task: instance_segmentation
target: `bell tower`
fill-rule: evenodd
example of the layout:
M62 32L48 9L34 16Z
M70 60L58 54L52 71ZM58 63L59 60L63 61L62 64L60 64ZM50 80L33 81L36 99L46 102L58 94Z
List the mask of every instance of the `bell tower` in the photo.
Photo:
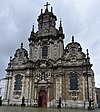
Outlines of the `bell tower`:
M41 13L38 17L38 21L37 19L38 23L38 36L44 36L51 35L55 35L56 33L56 28L55 27L57 18L56 17L53 13L53 9L51 6L51 10L49 13L48 7L50 4L49 5L47 1L46 5L43 5L47 7L46 8L43 14L43 10L41 8Z
M29 46L30 50L29 52L30 60L34 61L34 62L38 60L39 58L39 60L43 59L50 60L48 59L56 60L62 57L64 49L64 41L63 43L64 36L63 32L62 23L60 19L60 24L58 29L56 28L56 24L57 18L54 14L53 12L53 8L52 6L50 11L49 12L49 8L48 8L50 4L47 1L46 5L43 5L46 7L44 11L43 10L42 8L41 11L40 15L39 15L37 20L38 22L38 31L36 32L34 32L34 24L33 26L31 34L29 40Z

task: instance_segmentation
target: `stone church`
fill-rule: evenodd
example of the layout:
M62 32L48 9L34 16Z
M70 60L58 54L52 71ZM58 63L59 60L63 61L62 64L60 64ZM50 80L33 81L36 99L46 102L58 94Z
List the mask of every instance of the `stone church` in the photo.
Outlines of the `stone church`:
M26 106L48 107L57 107L59 104L59 99L61 103L60 102L61 107L82 107L87 108L89 104L90 98L92 101L92 106L94 106L95 108L96 103L95 82L94 77L94 73L92 69L92 64L90 63L90 59L89 54L87 49L86 55L82 50L80 43L74 41L74 36L72 36L72 40L65 47L64 42L64 40L65 36L63 32L63 29L61 19L60 22L59 28L56 28L56 24L57 18L54 14L53 12L53 8L49 9L48 6L51 5L47 2L43 11L41 8L41 12L37 19L38 25L38 29L35 33L34 28L34 24L30 35L28 39L29 43L29 52L23 47L23 43L21 43L21 45L16 51L13 57L11 57L6 70L7 74L6 75L6 86L5 93L3 101L4 104L9 105L21 105L22 101L23 96L24 97Z

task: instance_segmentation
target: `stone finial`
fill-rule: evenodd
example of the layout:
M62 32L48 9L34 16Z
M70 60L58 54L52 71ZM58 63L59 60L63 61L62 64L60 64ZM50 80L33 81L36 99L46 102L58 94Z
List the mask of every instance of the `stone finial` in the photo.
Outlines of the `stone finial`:
M11 67L12 61L12 56L10 56L10 59L8 64L8 68Z
M43 14L43 9L41 9L41 14Z
M62 22L60 17L60 24L59 29L60 33L63 33Z
M51 7L51 13L53 13L53 7Z
M34 24L33 22L32 30L34 33Z
M23 48L23 41L21 44L21 48Z
M60 27L62 27L62 22L60 17Z
M89 57L89 53L87 48L86 52L87 50L87 59Z
M10 56L10 63L12 60L12 56Z
M88 49L86 50L87 52L86 56L87 54L87 62L90 62L90 59Z
M74 36L72 36L72 43L74 43Z

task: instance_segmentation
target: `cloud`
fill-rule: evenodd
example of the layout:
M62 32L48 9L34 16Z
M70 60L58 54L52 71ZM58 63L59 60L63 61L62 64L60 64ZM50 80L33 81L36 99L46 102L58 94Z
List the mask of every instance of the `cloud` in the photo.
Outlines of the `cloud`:
M65 37L65 44L66 44L71 41L71 36L73 35L75 36L75 40L79 42L82 46L84 52L86 52L87 47L89 50L91 59L91 63L93 63L93 68L95 73L96 79L96 85L100 87L100 84L98 80L100 78L99 75L100 73L99 68L100 56L99 58L100 52L100 44L99 46L100 40L100 35L99 31L100 27L100 10L99 3L100 5L100 0L64 0L60 1L56 0L48 0L48 1L51 5L50 7L53 6L54 13L57 17L58 21L56 26L58 29L60 19L61 17L64 29ZM8 0L2 0L0 4L0 52L0 63L1 61L0 68L0 77L4 77L5 76L5 72L4 71L7 66L8 61L10 56L13 56L16 50L16 49L20 47L20 43L23 42L26 49L28 50L28 40L31 30L33 24L34 22L35 27L35 31L37 31L37 27L38 25L37 20L38 16L40 13L41 8L44 9L44 5L47 1L46 0L22 0L18 0L16 1L12 0L6 1Z

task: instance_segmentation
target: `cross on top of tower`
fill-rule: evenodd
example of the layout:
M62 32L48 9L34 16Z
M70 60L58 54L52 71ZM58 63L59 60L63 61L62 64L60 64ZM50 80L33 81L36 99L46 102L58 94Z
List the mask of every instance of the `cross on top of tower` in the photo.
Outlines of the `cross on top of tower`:
M49 5L51 5L47 2L46 1L46 5L44 5L46 8L47 10Z

